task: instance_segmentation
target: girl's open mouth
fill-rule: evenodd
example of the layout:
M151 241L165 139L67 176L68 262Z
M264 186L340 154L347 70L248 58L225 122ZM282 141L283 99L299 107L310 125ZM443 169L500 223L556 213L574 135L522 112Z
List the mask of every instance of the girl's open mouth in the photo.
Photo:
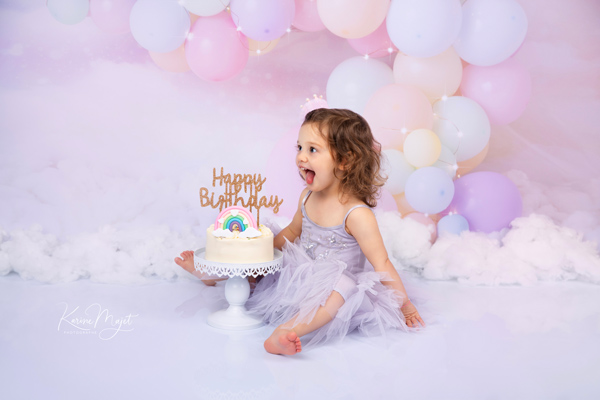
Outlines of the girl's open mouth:
M301 167L300 166L300 170L305 172L305 180L308 185L312 184L314 179L315 173L314 171Z

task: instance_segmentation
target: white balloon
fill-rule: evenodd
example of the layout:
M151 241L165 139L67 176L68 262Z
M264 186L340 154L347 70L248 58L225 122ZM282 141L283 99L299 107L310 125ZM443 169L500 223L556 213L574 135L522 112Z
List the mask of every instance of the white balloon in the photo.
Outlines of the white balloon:
M357 56L346 60L339 64L331 73L327 83L326 91L327 101L330 108L344 108L349 109L359 114L362 114L370 97L380 88L394 83L394 77L392 69L387 65L380 61Z
M183 44L188 34L190 27L190 20L188 12L178 2L159 0L138 0L132 8L130 16L130 25L131 31L135 39L141 46L150 51L162 53L173 51Z
M76 24L82 21L87 17L89 10L89 0L47 0L47 6L52 16L58 21L62 23L71 25Z
M434 119L433 130L438 136L442 144L449 148L456 156L457 161L464 161L469 159L480 153L485 147L489 141L491 129L489 120L485 112L481 106L474 101L468 98L460 96L455 96L440 100L433 104Z
M384 187L387 190L393 195L401 194L404 191L406 182L408 178L415 170L413 166L409 164L402 152L394 149L382 150L382 174L388 177Z
M458 167L455 154L446 146L442 144L441 148L441 152L438 160L431 166L444 170L448 174L450 178L455 178Z
M482 66L489 66L497 64L505 60L518 50L525 37L528 24L526 15L519 3L514 0L470 0L463 5L463 23L457 39L454 43L454 47L461 58L471 64Z
M229 4L230 0L181 0L180 3L190 12L196 15L201 16L212 16L224 11Z
M396 47L402 52L408 55L418 57L431 57L439 54L451 46L459 34L462 17L460 0L396 0L391 2L386 21L388 34Z

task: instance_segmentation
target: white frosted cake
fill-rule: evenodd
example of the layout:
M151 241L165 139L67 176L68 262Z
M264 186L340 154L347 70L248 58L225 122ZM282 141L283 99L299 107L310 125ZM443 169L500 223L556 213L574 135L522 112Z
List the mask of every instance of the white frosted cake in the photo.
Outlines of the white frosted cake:
M205 251L206 260L228 263L253 263L264 262L273 260L273 233L269 228L263 225L258 226L251 213L245 208L234 206L222 211L213 225L207 229L207 237Z
M234 231L230 237L215 237L214 223L207 230L206 250L205 257L208 260L227 263L253 263L264 262L273 260L273 234L270 229L262 225L259 226L260 236L254 237L242 237L243 232L239 233Z

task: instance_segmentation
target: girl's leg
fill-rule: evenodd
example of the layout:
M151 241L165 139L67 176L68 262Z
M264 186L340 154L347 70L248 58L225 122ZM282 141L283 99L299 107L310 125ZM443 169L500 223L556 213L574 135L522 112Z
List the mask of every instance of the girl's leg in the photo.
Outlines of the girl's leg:
M319 307L313 319L308 323L303 323L295 325L296 318L279 326L265 342L264 346L268 353L293 355L301 351L301 346L300 337L314 331L330 322L335 316L340 307L346 302L339 292L333 291L324 306Z

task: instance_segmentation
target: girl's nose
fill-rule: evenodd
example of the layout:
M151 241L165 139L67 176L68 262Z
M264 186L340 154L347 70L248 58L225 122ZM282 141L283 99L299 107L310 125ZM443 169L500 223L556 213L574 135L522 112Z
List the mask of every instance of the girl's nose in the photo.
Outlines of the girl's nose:
M296 158L298 162L303 162L307 161L306 154L302 151L298 151Z

